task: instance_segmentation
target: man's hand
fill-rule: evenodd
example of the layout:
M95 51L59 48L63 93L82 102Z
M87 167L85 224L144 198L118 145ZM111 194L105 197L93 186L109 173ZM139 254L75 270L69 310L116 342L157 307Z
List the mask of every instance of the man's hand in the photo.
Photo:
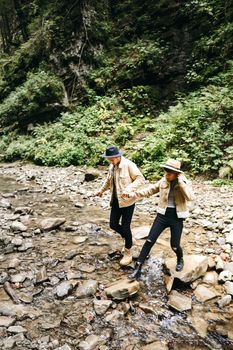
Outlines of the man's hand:
M95 193L95 197L96 196L102 197L103 193L104 192L99 191Z
M123 192L121 196L123 199L127 198L131 198L135 196L133 192L130 193L130 194L127 192Z

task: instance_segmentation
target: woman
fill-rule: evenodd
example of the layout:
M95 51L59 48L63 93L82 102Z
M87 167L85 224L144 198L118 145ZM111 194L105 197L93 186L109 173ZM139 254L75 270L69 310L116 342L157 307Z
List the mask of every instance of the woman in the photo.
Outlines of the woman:
M149 186L148 188L132 192L128 194L124 194L123 196L136 197L136 198L149 196L159 192L159 202L157 210L157 215L148 235L147 239L143 246L137 261L135 265L133 273L129 275L129 279L138 279L141 274L141 269L143 264L151 249L162 232L169 227L171 231L171 242L170 240L171 247L176 254L177 258L176 271L181 271L184 265L183 256L183 252L180 243L183 226L183 220L188 217L189 214L187 205L187 201L193 200L194 197L192 189L191 182L187 180L180 168L181 168L181 164L178 160L170 159L166 163L161 165L164 169L165 173L163 177L156 183Z

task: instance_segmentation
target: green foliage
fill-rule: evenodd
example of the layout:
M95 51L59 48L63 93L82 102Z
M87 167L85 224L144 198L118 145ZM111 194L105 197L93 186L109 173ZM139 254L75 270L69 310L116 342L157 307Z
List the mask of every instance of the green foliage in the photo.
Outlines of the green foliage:
M34 74L32 73L28 74L28 78L26 82L21 86L20 86L14 91L5 99L1 105L0 110L0 125L4 126L12 124L16 122L20 122L24 121L28 119L33 115L40 112L41 109L50 103L58 102L63 94L62 85L59 79L54 76L53 75L43 71L40 71Z
M115 50L113 55L103 55L98 58L101 67L93 71L90 78L95 82L97 88L102 89L106 89L115 83L119 86L129 85L138 80L145 80L146 76L153 74L157 74L158 68L162 62L166 49L160 43L153 40L138 39L136 42L129 43Z
M192 93L186 98L181 98L179 102L176 106L171 107L167 113L163 113L157 118L153 136L148 136L141 144L134 157L144 168L147 175L151 176L154 172L159 174L158 163L169 157L177 158L182 160L186 169L190 169L194 174L209 173L216 174L221 165L228 162L232 157L233 123L233 94L231 86L227 87L215 86L211 85L199 92ZM228 77L232 76L229 73Z
M218 179L215 179L211 181L207 182L210 184L216 187L227 186L233 186L233 180L227 179L222 179L216 178Z

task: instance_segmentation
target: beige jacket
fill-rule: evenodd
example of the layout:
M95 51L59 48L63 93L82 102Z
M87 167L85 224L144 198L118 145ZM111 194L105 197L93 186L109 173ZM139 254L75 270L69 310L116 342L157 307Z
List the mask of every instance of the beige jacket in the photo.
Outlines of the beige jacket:
M178 218L186 218L189 216L189 212L187 202L194 200L194 194L192 188L191 182L182 174L178 178L178 184L174 188L174 197L176 208ZM150 185L146 188L141 190L135 191L129 195L133 197L139 199L144 197L148 197L156 193L160 192L158 207L157 212L164 215L168 204L168 197L170 189L170 184L164 177L156 183Z
M117 196L119 204L119 207L126 207L132 205L139 199L135 198L121 198L122 193L131 193L139 188L145 182L144 178L142 174L138 168L135 163L122 156L120 163L115 173L116 177L116 188ZM114 165L110 164L107 178L100 190L101 194L108 189L112 190L111 191L111 201L112 203L113 181L113 166Z

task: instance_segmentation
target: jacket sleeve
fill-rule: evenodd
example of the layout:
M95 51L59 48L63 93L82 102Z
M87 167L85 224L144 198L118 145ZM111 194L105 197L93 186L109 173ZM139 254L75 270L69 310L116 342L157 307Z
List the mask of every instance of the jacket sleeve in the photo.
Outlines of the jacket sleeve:
M193 201L195 198L194 191L193 193L192 185L191 181L186 179L186 177L181 175L178 179L178 184L181 192L184 196L186 200L191 201Z
M139 199L144 197L148 197L159 192L160 188L160 181L159 181L154 184L150 184L150 185L142 189L133 191L131 195L133 197L135 197Z
M110 187L111 180L111 176L110 171L109 171L106 179L100 189L101 194L102 193L109 189Z
M129 169L129 174L133 182L126 187L124 192L128 192L129 193L135 190L139 187L145 183L145 181L144 177L141 172L138 168L136 164L132 162L129 166L128 171Z

